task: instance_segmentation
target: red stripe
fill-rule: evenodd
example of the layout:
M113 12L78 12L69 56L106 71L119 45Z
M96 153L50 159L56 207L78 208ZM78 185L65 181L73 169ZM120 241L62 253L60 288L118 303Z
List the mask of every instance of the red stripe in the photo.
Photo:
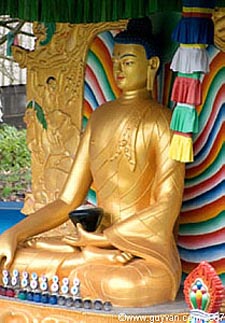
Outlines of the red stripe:
M203 162L198 165L186 170L186 179L195 177L200 174L201 174L203 170L207 169L213 162L218 154L218 153L222 148L222 147L224 140L225 127L225 123L224 123L221 128L216 138L215 139L210 151L206 158L203 161ZM210 118L208 121L208 124L210 124Z
M206 246L216 245L216 242L220 244L224 242L222 238L223 237L225 237L225 228L224 228L217 231L209 233L204 233L196 235L191 235L179 236L178 239L178 244L182 247L190 249L193 249L193 247L197 248L208 247Z
M190 17L203 18L207 18L211 19L212 15L211 13L207 13L193 12L183 12L182 15L184 17L188 17L192 18Z
M225 263L225 258L215 261L209 263L214 267L218 274L223 273L224 273ZM183 271L186 273L190 273L194 268L198 266L198 263L186 262L188 261L181 260L182 264Z
M101 88L98 80L96 76L93 71L89 65L87 65L86 68L85 75L85 79L87 79L87 81L91 81L91 86L96 89L95 92L97 92L99 97L101 98L101 103L107 102L103 92L102 88Z
M84 100L84 108L83 106L84 116L87 117L89 119L90 116L93 111L93 110L91 106L88 101Z
M195 142L194 147L195 153L199 151L203 141L204 143L204 139L207 138L210 131L210 128L214 122L216 116L221 106L221 98L225 97L224 96L225 90L225 84L223 84L218 91L214 100L211 112L211 114L210 114L205 127ZM206 83L204 78L202 85L202 91L204 91L203 87L205 87ZM223 98L222 101L223 103Z
M180 214L180 222L181 224L186 223L197 223L201 221L205 221L214 217L215 217L215 214L219 214L220 212L224 211L225 200L225 196L223 196L218 199L214 201L209 204L205 204L204 206L198 208L192 209L186 211L182 211Z
M186 133L175 131L173 133L180 136L191 138L192 137L192 133Z
M225 165L223 165L221 169L215 174L209 178L195 185L190 187L186 187L184 191L184 196L183 201L188 200L197 196L204 192L208 191L210 187L214 187L217 183L219 183L221 178L224 178L225 170Z
M114 76L113 75L113 65L111 57L109 51L107 47L104 43L100 38L96 37L91 47L91 48L96 55L99 59L103 66L108 78L110 85L115 96L117 97L121 94L121 90L117 87Z

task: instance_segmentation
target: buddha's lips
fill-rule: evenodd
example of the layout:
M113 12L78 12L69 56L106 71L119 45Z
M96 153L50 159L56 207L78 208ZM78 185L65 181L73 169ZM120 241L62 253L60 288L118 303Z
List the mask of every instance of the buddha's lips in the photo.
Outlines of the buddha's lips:
M119 81L124 79L126 77L122 76L117 76L117 80L119 80Z

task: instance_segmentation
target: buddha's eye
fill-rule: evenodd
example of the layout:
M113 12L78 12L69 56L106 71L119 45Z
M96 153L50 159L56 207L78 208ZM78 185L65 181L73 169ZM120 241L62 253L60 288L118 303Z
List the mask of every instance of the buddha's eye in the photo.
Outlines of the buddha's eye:
M126 60L128 61L124 61L123 64L123 65L128 67L133 65L134 63L134 61L130 60Z

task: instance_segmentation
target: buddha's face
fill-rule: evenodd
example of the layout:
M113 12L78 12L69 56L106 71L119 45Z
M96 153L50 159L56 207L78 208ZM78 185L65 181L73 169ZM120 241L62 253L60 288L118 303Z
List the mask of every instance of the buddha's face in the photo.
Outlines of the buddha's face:
M140 45L132 44L120 44L116 43L114 48L113 59L113 71L117 86L124 92L128 91L132 91L142 89L146 87L147 77L147 73L148 61L146 57L146 53L144 47Z

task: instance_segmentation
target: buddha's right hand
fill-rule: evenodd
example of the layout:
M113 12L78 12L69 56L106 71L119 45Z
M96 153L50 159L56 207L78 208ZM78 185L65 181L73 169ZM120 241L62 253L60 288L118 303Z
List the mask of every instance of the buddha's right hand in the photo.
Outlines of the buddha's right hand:
M132 260L134 257L131 253L127 252L121 252L120 254L115 256L115 259L119 262L123 264L125 264Z
M14 258L16 247L17 249L17 240L16 236L13 231L11 231L10 229L6 231L0 236L0 266L5 268L8 269L12 263Z

